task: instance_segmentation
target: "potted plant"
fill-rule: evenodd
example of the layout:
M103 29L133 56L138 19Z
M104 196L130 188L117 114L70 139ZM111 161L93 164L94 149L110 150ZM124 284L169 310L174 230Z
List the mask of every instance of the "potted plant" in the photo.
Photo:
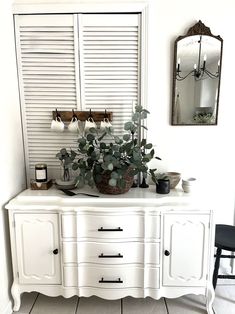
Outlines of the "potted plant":
M138 136L143 128L148 129L143 125L143 120L147 118L148 111L144 109L140 106L136 106L131 121L125 123L124 128L124 135L121 137L113 135L113 131L112 127L108 127L101 133L95 128L90 128L88 133L78 139L78 151L73 153L73 158L76 153L76 160L73 160L73 164L72 168L79 171L76 181L77 188L80 188L87 184L92 187L95 185L101 193L114 194L119 194L127 192L133 183L133 176L141 172L145 177L149 172L147 164L153 157L155 153L151 143L147 143L146 139L139 139ZM112 139L108 142L105 138L107 137Z
M150 169L150 173L152 180L156 185L156 192L160 194L168 194L170 191L170 180L168 176L164 173L155 173L155 170L157 169Z
M72 164L76 156L76 154L73 150L67 151L67 149L66 148L62 148L56 155L56 157L60 160L61 170L61 174L60 179L56 179L56 183L58 186L62 186L63 188L67 186L70 189L75 187L75 180L72 176L71 172L72 168Z

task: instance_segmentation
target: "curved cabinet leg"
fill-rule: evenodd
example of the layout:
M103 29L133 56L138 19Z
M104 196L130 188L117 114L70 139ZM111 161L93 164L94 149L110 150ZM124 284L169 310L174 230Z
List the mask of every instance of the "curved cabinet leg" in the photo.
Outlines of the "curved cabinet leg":
M207 313L210 314L214 314L213 308L212 307L215 297L215 293L212 283L208 283L207 289L206 302Z
M17 284L14 282L11 289L11 293L13 298L14 304L13 310L16 311L18 311L19 310L21 305L20 290L18 284Z

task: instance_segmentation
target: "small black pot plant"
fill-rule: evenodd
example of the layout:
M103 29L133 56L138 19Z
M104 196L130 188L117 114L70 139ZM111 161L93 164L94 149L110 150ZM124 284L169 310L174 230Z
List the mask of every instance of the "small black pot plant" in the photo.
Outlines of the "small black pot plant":
M112 127L108 127L101 133L95 128L90 128L88 133L78 139L78 148L76 152L71 151L73 162L72 166L73 170L78 171L78 175L76 179L76 187L81 188L87 184L93 188L94 184L101 193L110 194L119 194L127 192L133 184L133 179L135 175L141 172L145 178L150 173L147 164L152 158L161 159L158 157L154 157L155 153L151 143L147 143L146 139L139 139L138 136L143 128L147 129L144 125L143 120L147 118L148 111L144 109L140 106L136 106L131 121L125 123L124 128L124 133L122 137L114 135Z
M170 191L170 180L168 176L164 173L155 173L156 169L150 169L150 173L152 181L156 184L156 192L159 194L168 194Z

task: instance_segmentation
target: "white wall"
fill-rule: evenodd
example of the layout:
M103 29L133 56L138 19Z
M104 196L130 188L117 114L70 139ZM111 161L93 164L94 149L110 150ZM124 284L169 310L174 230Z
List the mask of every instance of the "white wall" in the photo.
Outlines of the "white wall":
M0 84L1 88L0 97L0 115L1 119L0 126L0 141L1 145L0 160L0 174L1 179L0 186L0 259L1 263L0 280L0 314L11 313L10 292L10 287L12 283L11 266L9 239L9 233L7 213L4 207L8 200L20 191L24 189L25 185L23 150L21 131L21 126L18 95L17 88L17 78L15 62L14 37L13 30L13 21L11 11L11 1L7 0L0 1L0 36L1 40L0 59Z
M212 190L212 201L214 200L216 212L216 222L225 223L232 223L234 214L234 179L235 169L234 142L235 126L234 119L235 115L234 96L234 75L235 71L233 34L235 27L235 0L206 0L200 0L196 2L185 0L172 1L168 0L163 1L149 0L149 76L148 107L151 113L148 123L149 138L156 146L156 152L163 160L155 163L159 170L179 171L184 175L196 176L202 183L206 184L205 188ZM219 121L217 126L170 126L173 60L173 46L175 38L184 33L200 19L211 28L212 33L221 36L224 41L222 68L222 78L220 92L219 115Z

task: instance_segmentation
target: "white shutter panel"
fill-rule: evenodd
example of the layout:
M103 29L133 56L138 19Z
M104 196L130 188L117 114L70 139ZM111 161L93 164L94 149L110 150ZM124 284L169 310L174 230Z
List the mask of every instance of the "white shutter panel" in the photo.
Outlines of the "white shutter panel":
M75 53L76 44L78 40L76 20L72 14L68 15L23 15L15 16L16 41L21 102L24 132L24 139L26 156L27 178L34 178L34 167L36 163L47 163L50 176L54 177L56 172L58 172L59 163L55 156L58 151L63 147L76 147L76 134L72 134L67 131L60 133L51 130L50 126L52 118L52 111L56 108L59 110L70 110L77 108L78 96L78 92L76 89L76 79L77 53Z
M117 135L123 135L123 124L131 118L133 107L133 101L139 102L140 97L139 93L140 89L139 83L140 59L139 46L140 48L140 37L139 14L79 14L79 32L81 83L81 103L83 110L87 110L98 111L106 109L113 112L113 123L114 129Z

